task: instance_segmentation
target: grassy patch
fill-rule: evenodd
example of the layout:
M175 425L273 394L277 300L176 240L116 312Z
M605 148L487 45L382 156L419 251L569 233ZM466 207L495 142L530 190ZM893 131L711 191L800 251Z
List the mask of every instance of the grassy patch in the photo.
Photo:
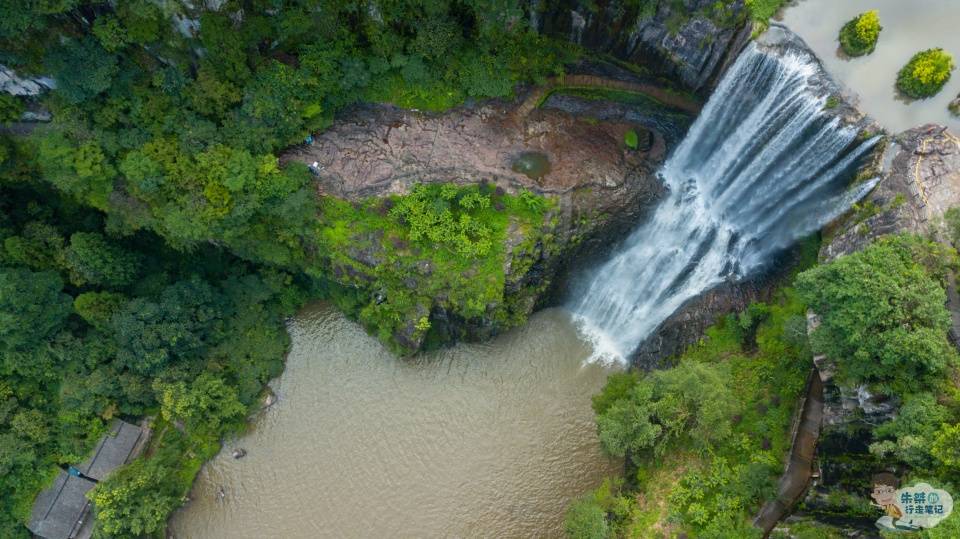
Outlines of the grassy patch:
M364 95L364 100L371 102L389 103L402 108L438 112L445 111L460 105L465 101L466 97L462 89L455 85L445 83L441 81L433 81L423 84L408 84L398 73L383 78L367 89Z
M746 5L750 12L750 13L754 20L765 22L775 15L786 2L786 0L746 0Z

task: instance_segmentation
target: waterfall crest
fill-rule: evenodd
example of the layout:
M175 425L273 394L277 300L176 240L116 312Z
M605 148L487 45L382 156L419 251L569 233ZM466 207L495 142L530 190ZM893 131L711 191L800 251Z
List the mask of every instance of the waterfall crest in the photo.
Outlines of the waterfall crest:
M819 72L814 60L799 52L768 53L751 44L730 68L690 130L660 171L669 193L648 221L632 232L612 258L588 274L570 306L584 334L595 344L594 359L623 360L672 313L688 300L726 280L737 280L758 270L778 252L833 220L874 187L874 180L847 191L844 176L875 143L875 139L856 144L857 128L842 126L838 118L824 111L827 95L819 95L811 79Z

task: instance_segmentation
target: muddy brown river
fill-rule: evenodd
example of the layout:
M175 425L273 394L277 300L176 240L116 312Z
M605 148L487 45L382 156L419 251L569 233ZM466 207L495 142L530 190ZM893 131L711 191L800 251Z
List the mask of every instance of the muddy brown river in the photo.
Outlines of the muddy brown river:
M188 504L171 519L170 530L176 537L205 539L353 537L553 537L562 535L563 512L570 501L621 470L623 463L603 456L598 445L589 398L601 388L611 368L584 362L592 350L579 338L567 312L556 309L539 312L525 325L485 344L460 345L410 360L398 359L328 304L307 308L288 326L294 343L283 375L271 384L280 399L257 418L246 436L226 442L224 449L199 475ZM249 454L235 461L229 453L242 446Z
M956 131L960 130L960 118L951 115L946 105L960 93L960 74L955 70L950 80L936 96L920 100L911 100L898 95L895 85L898 72L916 52L938 46L953 55L955 62L960 63L960 4L955 0L799 0L783 11L782 22L803 38L818 56L829 73L845 86L861 109L890 130L897 132L927 123L946 125ZM839 52L838 33L843 24L858 14L871 9L878 10L882 28L875 52L858 58L847 58Z

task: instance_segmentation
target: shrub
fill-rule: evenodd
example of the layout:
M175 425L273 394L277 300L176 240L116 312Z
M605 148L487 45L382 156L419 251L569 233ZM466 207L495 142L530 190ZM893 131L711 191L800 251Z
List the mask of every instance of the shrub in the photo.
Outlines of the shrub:
M863 13L846 23L842 28L839 35L839 41L844 52L850 56L860 56L871 53L875 48L881 28L877 10L872 10Z
M640 462L652 452L657 456L662 455L670 442L681 441L684 447L707 449L711 444L727 437L731 431L730 418L733 414L734 398L730 388L731 379L728 367L697 362L684 362L671 369L655 372L639 381L626 377L618 377L607 394L594 402L595 409L607 406L597 417L598 432L603 450L614 456L629 456ZM623 394L623 398L608 402L616 394Z
M610 532L605 511L592 499L586 498L577 502L570 507L565 517L565 529L568 537L575 539L604 539L610 536Z
M939 48L925 50L916 54L911 59L899 72L897 82L898 89L907 96L920 99L932 96L939 92L949 79L952 71L955 67L952 56Z
M452 249L464 257L477 257L486 255L492 247L492 230L478 215L479 211L490 206L490 196L470 189L459 189L451 184L441 185L416 185L408 196L398 199L395 206L389 210L390 216L409 226L409 238L414 241L448 245Z

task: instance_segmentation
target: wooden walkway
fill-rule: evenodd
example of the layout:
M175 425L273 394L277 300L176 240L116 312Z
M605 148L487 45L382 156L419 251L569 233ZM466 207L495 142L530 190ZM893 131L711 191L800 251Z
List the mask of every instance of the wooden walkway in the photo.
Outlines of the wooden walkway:
M542 104L543 100L556 90L567 88L605 89L646 95L668 106L693 114L699 114L702 104L696 100L657 85L645 83L631 82L605 78L591 75L566 75L550 79L546 85L536 88L513 113L515 120L523 119Z
M784 472L780 479L776 499L766 502L754 520L753 525L762 530L766 538L776 525L789 511L792 506L804 495L811 476L816 445L820 434L823 412L823 385L818 372L814 367L809 376L806 393L800 403L800 413L795 420L792 430L792 444Z

